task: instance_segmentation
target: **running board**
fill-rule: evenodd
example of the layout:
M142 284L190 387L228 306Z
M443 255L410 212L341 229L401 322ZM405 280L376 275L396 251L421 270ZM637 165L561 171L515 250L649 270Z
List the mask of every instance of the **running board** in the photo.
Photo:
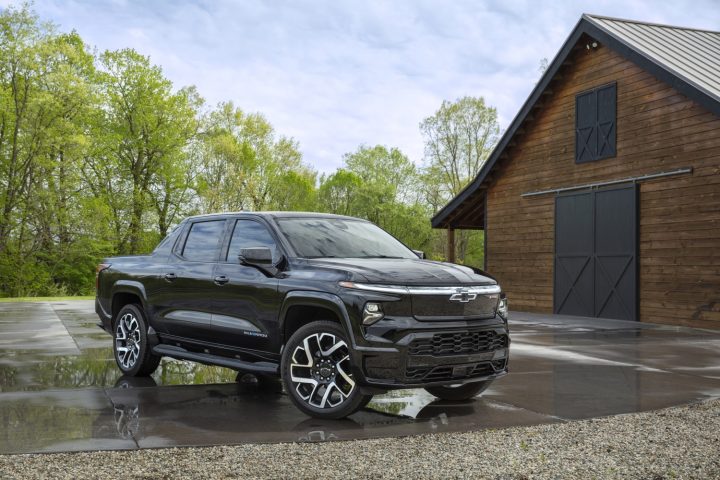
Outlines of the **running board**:
M257 373L278 374L280 368L277 364L270 362L248 362L237 359L230 358L204 353L191 352L179 347L164 344L160 344L153 347L153 354L184 360L188 360L208 365L220 366L252 373Z

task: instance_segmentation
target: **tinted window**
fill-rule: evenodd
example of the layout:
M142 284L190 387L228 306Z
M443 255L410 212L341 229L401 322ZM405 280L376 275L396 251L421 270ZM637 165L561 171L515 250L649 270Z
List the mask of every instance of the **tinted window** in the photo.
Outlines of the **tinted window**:
M216 260L220 245L220 241L225 225L225 220L217 220L215 221L198 222L193 224L187 238L183 251L183 255L186 259L194 261L203 261L207 262Z
M162 255L169 254L173 247L178 237L182 230L181 224L173 228L173 229L160 243L153 252L154 255Z
M273 253L273 261L276 262L279 257L277 250L275 241L265 226L255 221L249 220L238 220L235 225L230 243L226 260L237 263L241 248L264 247L270 248Z
M310 258L331 257L344 258L405 258L414 259L418 258L414 253L392 236L372 223L355 220L320 218L287 218L278 220L278 224L281 231L292 245L300 257Z

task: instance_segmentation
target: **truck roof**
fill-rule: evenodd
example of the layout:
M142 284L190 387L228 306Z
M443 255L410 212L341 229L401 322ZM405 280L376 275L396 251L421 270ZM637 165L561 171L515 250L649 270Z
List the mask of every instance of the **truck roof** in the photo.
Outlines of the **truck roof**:
M324 218L341 219L367 221L366 220L354 217L328 213L314 212L286 211L236 211L234 212L223 212L204 214L187 217L187 219L192 219L214 217L219 217L240 216L244 215L253 216L261 216L279 218Z

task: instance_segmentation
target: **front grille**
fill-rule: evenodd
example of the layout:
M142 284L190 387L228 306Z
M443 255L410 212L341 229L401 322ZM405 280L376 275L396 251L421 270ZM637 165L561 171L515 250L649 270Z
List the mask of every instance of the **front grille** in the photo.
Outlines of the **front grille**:
M472 365L447 365L432 367L408 367L406 370L406 378L408 382L429 382L450 380L463 379L494 374L495 370L489 362L483 362Z
M507 347L508 343L507 339L507 335L497 333L491 330L483 331L465 331L459 332L437 333L431 338L417 339L412 341L408 347L410 355L430 355L437 356L467 354L492 351Z

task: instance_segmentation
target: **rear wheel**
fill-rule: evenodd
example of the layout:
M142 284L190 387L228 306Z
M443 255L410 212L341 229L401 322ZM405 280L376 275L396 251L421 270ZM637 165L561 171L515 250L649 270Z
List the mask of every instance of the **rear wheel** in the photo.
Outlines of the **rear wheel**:
M317 321L304 326L297 330L288 341L283 351L281 368L284 384L293 402L301 411L316 418L339 419L350 415L365 406L372 396L362 394L352 374L351 359L348 343L345 333L337 323L326 321Z
M117 365L125 376L147 376L154 372L159 364L161 357L153 354L147 338L148 325L141 307L131 304L123 307L118 314L114 327L114 355Z
M425 388L426 391L443 400L459 401L471 399L472 398L486 390L492 382L492 380L483 381L459 385L438 386Z

